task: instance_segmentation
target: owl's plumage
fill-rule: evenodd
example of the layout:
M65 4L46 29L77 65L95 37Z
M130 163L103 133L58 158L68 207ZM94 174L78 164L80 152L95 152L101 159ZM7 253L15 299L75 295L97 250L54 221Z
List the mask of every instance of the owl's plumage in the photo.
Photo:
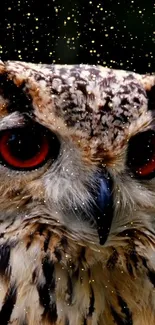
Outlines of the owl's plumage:
M0 64L0 273L0 325L12 324L19 325L155 325L155 179L137 176L132 167L132 160L128 162L132 148L132 139L145 132L154 132L155 86L155 77L118 70L113 70L101 67L85 65L70 66L66 65L44 65L10 61ZM17 166L21 161L13 159L11 155L18 156L17 143L18 133L34 129L45 153L50 147L50 151L45 160L37 153L40 165L35 167L35 159L27 159L32 162L30 170L22 160L22 168ZM47 133L51 139L48 145L45 143L46 135L40 140L40 132ZM33 148L31 141L32 132L28 137L26 152Z

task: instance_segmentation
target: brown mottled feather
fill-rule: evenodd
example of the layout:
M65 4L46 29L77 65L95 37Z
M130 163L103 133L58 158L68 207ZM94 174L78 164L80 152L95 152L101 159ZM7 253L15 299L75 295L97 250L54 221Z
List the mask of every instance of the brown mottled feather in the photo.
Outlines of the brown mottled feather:
M154 128L154 119L152 110L149 106L149 93L155 85L155 76L141 76L131 72L84 65L75 66L43 65L8 61L0 64L0 130L25 125L25 116L42 125L57 135L63 147L58 162L48 161L41 168L27 172L11 170L6 166L0 165L0 325L8 325L122 325L155 325L155 239L154 225L155 203L155 182L140 182L129 176L125 164L128 142L131 137L141 131ZM108 239L104 246L100 245L96 228L80 218L74 208L84 206L89 216L91 195L85 185L93 183L94 175L99 169L104 170L105 166L112 176L114 184L114 216Z

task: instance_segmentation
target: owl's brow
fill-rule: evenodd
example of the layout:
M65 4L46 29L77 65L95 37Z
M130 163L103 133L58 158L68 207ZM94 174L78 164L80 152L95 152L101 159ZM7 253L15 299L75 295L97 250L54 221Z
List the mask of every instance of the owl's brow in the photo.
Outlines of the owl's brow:
M19 86L16 85L13 80L10 80L6 72L5 74L0 75L0 92L4 99L8 101L7 110L10 113L17 111L21 112L29 112L33 111L33 109L32 100L30 96L24 92L25 82L24 82Z
M24 115L21 114L17 112L13 112L15 113L12 113L0 119L0 131L1 131L12 128L16 127L20 127L24 125L25 125L25 120Z

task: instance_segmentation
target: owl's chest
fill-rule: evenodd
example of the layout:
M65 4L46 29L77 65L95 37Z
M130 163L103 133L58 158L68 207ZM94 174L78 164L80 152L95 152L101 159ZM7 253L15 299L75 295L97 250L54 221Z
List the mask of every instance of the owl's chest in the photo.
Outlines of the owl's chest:
M45 232L41 232L33 236L25 236L22 240L14 242L4 241L0 247L0 324L29 325L111 325L115 324L128 325L151 325L155 324L154 300L155 296L153 282L149 280L147 263L137 255L133 259L130 251L122 248L118 249L110 248L106 250L98 251L78 245L64 237L60 238L59 236Z

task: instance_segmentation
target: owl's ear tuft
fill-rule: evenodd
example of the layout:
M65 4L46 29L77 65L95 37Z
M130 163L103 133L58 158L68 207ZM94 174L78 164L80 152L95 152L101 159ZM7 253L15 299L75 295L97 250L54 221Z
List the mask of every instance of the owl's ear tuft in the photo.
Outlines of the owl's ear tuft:
M155 111L155 76L154 74L150 75L149 74L143 75L138 75L137 73L137 77L142 84L146 92L146 93L148 100L148 110Z
M27 112L32 113L33 111L32 99L30 97L25 91L25 85L24 81L21 85L18 86L14 83L13 78L11 80L10 77L6 71L2 72L4 73L0 73L0 93L3 98L9 100L7 109L9 113L11 113L15 111L17 111L22 112L20 113Z

